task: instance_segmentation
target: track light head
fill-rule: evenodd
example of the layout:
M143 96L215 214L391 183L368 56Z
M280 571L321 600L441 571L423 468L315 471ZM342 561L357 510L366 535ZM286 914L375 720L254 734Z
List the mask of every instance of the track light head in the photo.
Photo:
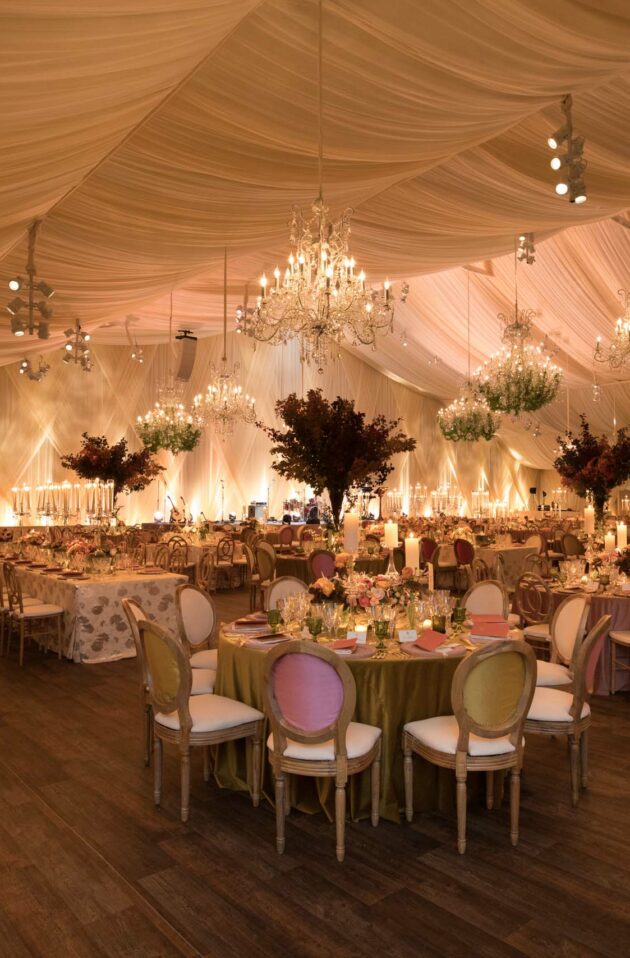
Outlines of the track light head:
M19 310L23 308L27 305L20 297L15 297L6 307L7 311L12 315L16 315Z
M559 181L555 187L555 191L558 195L563 196L567 194L569 188L567 183L563 181Z
M550 136L547 141L549 147L554 150L558 149L561 144L566 140L569 134L569 128L565 125Z
M19 318L14 316L11 320L11 331L14 335L19 337L24 336L25 332L23 321Z
M42 300L36 304L41 316L48 321L52 317L53 313L52 309L46 302Z
M8 285L9 289L14 292L19 291L21 287L23 282L22 278L18 276L13 278L9 280Z
M49 338L49 323L46 321L41 321L38 325L38 338L44 340Z
M51 298L54 294L55 290L47 284L44 280L40 280L39 282L35 284L35 288L39 290L47 299Z
M581 178L577 180L573 180L570 182L569 201L579 205L584 203L587 199L585 184Z

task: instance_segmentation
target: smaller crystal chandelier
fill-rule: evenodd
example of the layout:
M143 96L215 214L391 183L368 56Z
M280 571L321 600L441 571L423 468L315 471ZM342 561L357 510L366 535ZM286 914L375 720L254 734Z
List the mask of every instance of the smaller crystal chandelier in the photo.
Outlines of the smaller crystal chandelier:
M470 272L467 271L467 324L468 346L468 376L459 396L448 406L438 411L437 419L440 430L445 438L452 441L477 441L481 439L490 440L496 433L500 425L501 418L499 414L492 411L484 398L478 394L471 382L470 365Z
M161 449L169 450L172 454L193 450L197 446L202 432L183 402L183 382L174 379L170 361L166 380L158 385L156 401L153 408L143 417L137 417L137 431L145 447L154 453ZM172 348L173 297L171 292L170 303L169 330L169 349Z
M562 371L545 352L541 345L536 346L530 342L535 314L533 310L520 310L518 304L517 273L518 258L515 253L515 307L509 314L499 314L499 318L504 325L502 337L504 348L488 360L475 374L474 385L478 394L484 397L492 410L518 416L524 413L536 411L554 400L559 390L562 378Z
M389 279L378 290L368 287L364 271L358 269L349 248L351 210L345 210L337 222L331 221L323 196L322 0L318 2L318 165L319 193L309 215L294 207L290 223L290 253L284 273L276 265L272 284L264 273L260 280L260 292L254 308L239 307L236 314L237 332L272 345L282 345L293 339L299 340L301 362L317 364L321 373L327 361L338 357L340 345L345 341L354 346L375 346L378 334L393 331L394 299ZM404 282L399 299L404 303L410 286Z
M254 398L244 393L238 380L239 364L235 363L230 371L227 360L227 249L224 253L223 331L223 351L220 365L218 369L213 364L210 369L211 378L206 393L195 396L193 402L193 420L199 424L212 426L218 435L223 439L231 436L237 423L254 423L256 416Z
M602 347L601 337L597 337L593 357L595 361L606 364L612 369L618 369L625 365L630 359L630 291L621 288L618 293L623 309L623 315L616 320L613 337L607 348Z
M9 289L13 292L24 291L25 299L17 296L5 307L11 316L11 332L17 337L24 336L26 332L32 336L36 331L39 339L49 339L49 323L53 313L48 301L56 292L45 281L36 279L35 252L35 245L40 222L36 220L30 228L28 242L28 255L26 267L26 280L19 276L9 280ZM26 317L20 314L26 309Z
M73 363L80 366L83 371L90 372L92 368L89 344L91 338L89 333L84 333L78 320L76 320L74 328L69 328L65 330L64 334L67 340L64 347L64 355L62 360L65 364L69 364Z

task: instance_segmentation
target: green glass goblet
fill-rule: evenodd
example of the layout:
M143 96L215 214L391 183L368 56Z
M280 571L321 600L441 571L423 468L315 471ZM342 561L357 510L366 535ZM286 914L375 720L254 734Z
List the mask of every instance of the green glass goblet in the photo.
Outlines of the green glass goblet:
M279 609L270 609L267 613L267 618L268 624L273 634L275 634L277 628L280 623L281 619L281 613Z
M390 624L388 620L380 619L374 621L373 626L377 641L376 648L379 653L385 652L386 648L386 640L389 635L389 626Z
M323 618L320 616L314 616L312 615L307 617L306 622L308 630L312 637L313 641L317 642L317 636L323 631Z

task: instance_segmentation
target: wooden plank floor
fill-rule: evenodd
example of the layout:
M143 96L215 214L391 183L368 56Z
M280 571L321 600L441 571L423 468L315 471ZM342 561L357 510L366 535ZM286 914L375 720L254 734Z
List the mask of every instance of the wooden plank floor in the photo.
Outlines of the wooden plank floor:
M178 769L176 753L166 748L162 810L152 806L151 772L141 762L139 697L135 661L81 667L31 650L21 671L13 658L0 660L0 958L90 956L203 956L239 958L342 956L392 958L542 955L551 958L630 954L630 735L628 695L597 699L591 741L591 785L576 811L570 807L567 746L559 740L528 740L519 849L510 848L506 808L489 812L476 803L469 810L469 848L465 857L456 855L454 818L447 815L419 815L412 826L348 824L346 863L335 863L333 827L321 816L290 815L286 854L275 855L273 811L266 805L254 810L247 797L203 784L199 756L194 757L191 821L184 827L178 819ZM219 615L226 619L247 610L246 594L218 596Z

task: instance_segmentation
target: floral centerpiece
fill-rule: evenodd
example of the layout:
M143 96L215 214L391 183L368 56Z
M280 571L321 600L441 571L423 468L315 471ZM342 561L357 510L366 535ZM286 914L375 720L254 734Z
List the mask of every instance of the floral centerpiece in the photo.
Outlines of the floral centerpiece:
M630 577L630 547L629 547L617 553L615 563L620 572Z
M408 567L399 575L384 575L370 576L358 573L336 574L332 579L321 577L313 582L309 588L310 593L319 601L334 601L352 609L373 609L384 603L400 608L406 608L411 600L412 595L419 590L419 585L414 578L414 570Z
M627 426L618 430L613 444L607 435L596 436L592 433L586 417L582 414L580 433L576 436L569 432L564 438L558 437L560 453L554 462L554 466L560 475L563 484L583 498L592 497L598 524L602 523L606 501L613 489L627 480L630 476L630 437Z

